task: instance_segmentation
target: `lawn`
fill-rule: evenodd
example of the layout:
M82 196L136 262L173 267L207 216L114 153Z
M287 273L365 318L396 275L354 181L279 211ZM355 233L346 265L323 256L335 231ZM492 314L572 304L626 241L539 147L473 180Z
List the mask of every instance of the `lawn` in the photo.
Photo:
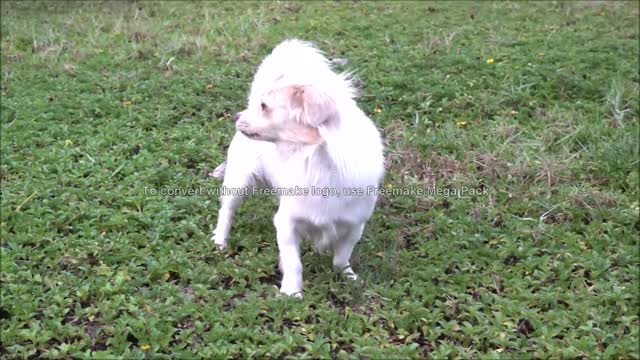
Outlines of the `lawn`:
M1 255L0 356L6 358L43 357L112 358L299 358L639 358L639 211L639 2L270 2L110 2L1 2ZM305 299L278 296L277 245L272 220L277 203L268 197L250 199L238 212L226 251L216 251L209 237L217 216L219 181L206 175L223 160L234 130L229 118L244 107L252 75L259 61L279 42L291 36L312 41L330 57L340 59L337 69L355 71L361 93L359 103L380 129L386 141L387 174L383 186L396 193L382 196L351 261L362 281L350 282L332 271L330 258L304 250ZM410 189L443 189L441 194L411 195Z

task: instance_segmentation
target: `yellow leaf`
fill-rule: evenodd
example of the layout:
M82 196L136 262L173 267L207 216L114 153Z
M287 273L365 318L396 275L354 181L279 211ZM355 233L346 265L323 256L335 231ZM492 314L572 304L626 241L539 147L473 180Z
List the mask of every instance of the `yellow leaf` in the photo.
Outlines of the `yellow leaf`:
M150 345L146 344L142 344L140 347L142 351L146 351L150 349Z
M487 64L492 64L494 63L494 59L492 58L488 58L486 61Z

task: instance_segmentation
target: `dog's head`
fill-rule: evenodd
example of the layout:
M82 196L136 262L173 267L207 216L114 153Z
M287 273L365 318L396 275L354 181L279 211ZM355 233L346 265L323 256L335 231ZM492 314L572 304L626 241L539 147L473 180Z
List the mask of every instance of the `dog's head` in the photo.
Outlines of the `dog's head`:
M236 129L252 139L273 142L287 142L301 144L321 144L323 140L318 129L338 120L338 113L335 99L329 94L318 87L313 85L292 85L276 88L252 97L247 109L237 114L236 119Z

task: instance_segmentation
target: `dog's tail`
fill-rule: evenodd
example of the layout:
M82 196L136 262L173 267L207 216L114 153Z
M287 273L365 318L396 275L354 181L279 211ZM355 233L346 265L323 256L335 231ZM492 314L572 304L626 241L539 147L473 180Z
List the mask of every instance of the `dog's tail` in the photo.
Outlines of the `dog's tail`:
M223 179L225 174L226 165L226 161L224 161L224 162L220 164L214 169L210 172L208 173L208 177L211 178Z

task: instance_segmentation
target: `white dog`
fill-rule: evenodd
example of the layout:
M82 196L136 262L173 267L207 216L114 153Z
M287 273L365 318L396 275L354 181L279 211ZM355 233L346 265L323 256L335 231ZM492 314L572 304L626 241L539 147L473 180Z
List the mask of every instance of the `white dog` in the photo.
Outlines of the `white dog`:
M235 118L237 131L229 147L227 161L216 170L218 176L224 176L218 221L212 238L218 247L225 249L234 211L245 195L254 193L258 189L271 189L279 195L279 208L274 218L280 257L280 267L283 276L280 291L288 295L302 296L302 266L300 256L300 240L304 239L312 242L318 250L333 250L333 266L341 269L351 279L357 278L349 263L353 248L361 237L366 222L371 216L375 206L378 186L384 173L383 148L379 133L373 123L358 107L355 101L355 90L346 74L334 74L327 59L309 43L298 40L287 40L277 46L258 68L250 92L247 109L237 114Z

